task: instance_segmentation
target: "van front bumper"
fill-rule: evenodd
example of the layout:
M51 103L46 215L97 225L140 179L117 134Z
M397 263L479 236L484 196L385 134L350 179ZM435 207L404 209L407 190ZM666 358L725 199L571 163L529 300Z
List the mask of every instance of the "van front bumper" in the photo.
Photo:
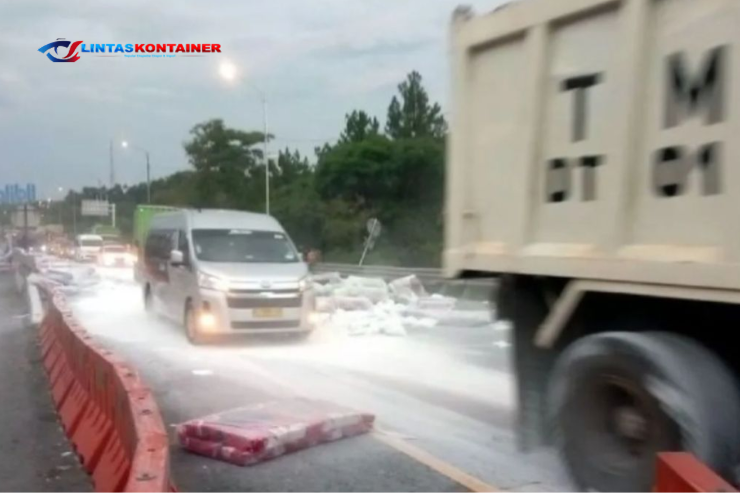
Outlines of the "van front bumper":
M199 313L210 313L212 317L207 325L203 324L200 328L204 334L210 333L219 334L294 333L308 332L313 330L310 316L315 306L315 298L312 290L270 291L245 291L233 290L228 292L200 289L198 307Z

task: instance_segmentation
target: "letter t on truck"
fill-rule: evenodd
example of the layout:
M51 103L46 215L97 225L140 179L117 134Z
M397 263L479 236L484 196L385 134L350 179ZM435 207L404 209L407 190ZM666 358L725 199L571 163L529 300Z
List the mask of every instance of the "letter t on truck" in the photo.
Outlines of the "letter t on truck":
M657 452L687 450L731 482L740 460L740 400L738 344L730 341L740 324L740 4L735 0L520 0L481 17L458 8L451 25L453 109L447 169L444 269L450 277L497 276L500 280L496 302L498 315L513 322L520 444L526 449L548 444L557 445L578 487L602 491L652 490Z

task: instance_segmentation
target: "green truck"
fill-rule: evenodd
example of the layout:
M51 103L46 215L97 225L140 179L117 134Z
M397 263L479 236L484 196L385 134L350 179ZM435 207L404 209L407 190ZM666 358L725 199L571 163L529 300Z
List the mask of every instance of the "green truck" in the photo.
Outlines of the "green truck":
M168 206L154 205L138 205L134 213L133 236L134 246L138 249L143 246L151 223L151 219L157 214L164 212L177 210L177 208Z
M156 205L138 205L134 213L133 234L133 241L137 256L137 261L134 267L134 276L137 281L140 279L140 261L143 257L143 249L150 226L152 218L159 213L177 210L175 207Z

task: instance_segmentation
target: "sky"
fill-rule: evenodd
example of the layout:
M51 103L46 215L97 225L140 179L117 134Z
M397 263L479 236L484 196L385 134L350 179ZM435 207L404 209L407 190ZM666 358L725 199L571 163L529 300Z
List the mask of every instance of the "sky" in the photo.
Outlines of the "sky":
M447 37L452 10L462 1L477 13L490 12L504 0L173 0L81 1L0 0L0 189L7 184L35 183L41 198L59 198L67 189L109 184L109 149L112 141L117 184L132 184L146 180L144 153L120 147L123 140L150 152L153 178L189 168L182 144L195 124L213 118L223 118L227 125L248 130L262 130L261 90L267 97L269 132L275 135L270 152L289 147L313 156L313 148L338 137L347 112L360 108L384 121L387 106L398 85L412 69L420 72L432 99L447 109L448 73ZM53 63L37 49L59 38L87 43L220 43L222 54L161 59L102 58L83 53L75 63ZM238 78L230 84L219 77L219 65L226 59L238 68Z

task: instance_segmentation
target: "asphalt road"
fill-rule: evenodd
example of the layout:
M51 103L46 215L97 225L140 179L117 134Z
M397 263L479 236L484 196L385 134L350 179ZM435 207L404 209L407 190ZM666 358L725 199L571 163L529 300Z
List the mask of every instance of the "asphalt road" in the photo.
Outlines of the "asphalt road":
M242 468L185 453L173 442L173 471L180 490L267 491L464 491L485 485L514 491L572 489L550 452L522 455L516 450L513 431L513 392L506 331L490 326L441 326L430 329L416 329L403 338L380 336L353 337L321 330L305 343L291 343L284 340L250 338L215 347L190 346L179 326L144 313L139 290L126 271L104 271L101 286L72 298L72 306L83 325L104 343L134 364L155 392L167 425L249 404L298 395L328 400L377 415L376 433L321 446L247 468Z
M41 356L37 344L37 331L28 325L27 309L22 298L16 293L12 274L4 271L0 276L0 455L0 488L4 491L90 491L92 487L90 480L79 464L58 422L56 413L51 400L48 383L40 360Z

